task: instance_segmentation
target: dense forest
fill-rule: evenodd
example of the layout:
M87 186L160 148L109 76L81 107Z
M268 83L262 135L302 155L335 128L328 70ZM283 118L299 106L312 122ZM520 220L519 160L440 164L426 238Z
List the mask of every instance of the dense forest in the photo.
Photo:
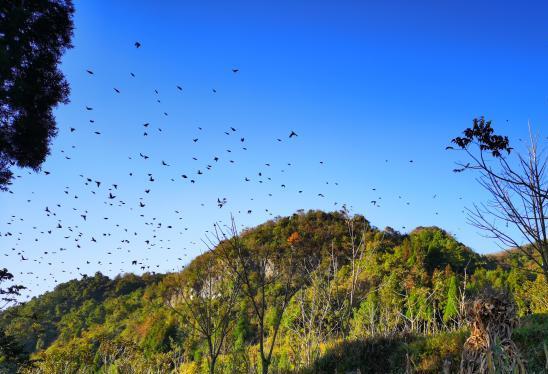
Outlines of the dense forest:
M486 256L477 254L442 229L435 227L419 227L405 235L388 227L382 230L373 226L362 216L342 212L301 211L289 217L278 218L238 234L233 227L216 225L208 240L212 247L177 274L124 274L111 279L99 273L59 285L52 291L4 311L0 316L1 337L15 344L28 359L19 369L24 372L59 373L79 372L122 373L198 373L297 372L343 373L358 369L362 372L458 372L462 345L470 333L464 318L464 303L486 287L506 291L513 298L520 322L513 335L528 372L542 372L545 368L548 339L548 284L523 255L512 251ZM1 361L2 370L16 372L18 364L4 357Z

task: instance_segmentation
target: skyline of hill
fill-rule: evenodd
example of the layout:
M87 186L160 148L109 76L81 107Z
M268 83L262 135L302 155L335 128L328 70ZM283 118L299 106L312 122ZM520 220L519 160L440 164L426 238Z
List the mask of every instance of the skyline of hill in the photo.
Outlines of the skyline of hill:
M469 297L488 284L509 290L516 298L520 316L525 317L542 307L542 281L532 273L502 266L511 262L527 266L527 262L512 257L495 259L477 254L438 227L420 227L403 236L390 228L379 230L361 216L349 216L340 212L308 211L269 221L241 233L240 237L252 251L282 253L292 248L309 267L296 294L284 314L272 363L279 370L294 370L315 364L292 352L291 340L299 321L299 295L306 295L310 307L320 296L318 287L330 290L332 313L324 322L326 327L325 345L311 353L319 366L328 348L340 340L389 337L394 333L415 336L449 333L450 338L460 342L463 336L458 317L458 292L464 284ZM134 275L126 274L111 279L99 273L82 279L60 284L54 290L0 313L0 327L37 358L46 360L41 365L52 368L64 362L98 369L106 365L122 365L122 357L114 358L106 354L107 342L124 347L157 363L173 360L172 354L182 355L187 365L204 364L208 353L202 341L183 319L165 304L173 290L191 279L200 281L201 268L220 275L229 270L212 266L215 250L195 259L179 273ZM245 363L243 356L236 358L228 352L246 352L251 360L257 343L257 322L244 296L240 295L233 324L221 351L222 367ZM360 257L352 258L352 227L363 239ZM440 352L429 352L435 368L440 366ZM348 294L354 285L355 301L345 307ZM350 282L352 269L360 268L355 285ZM376 305L377 317L367 317L370 305ZM410 338L396 344L419 344ZM451 354L454 361L459 351L455 345ZM272 266L285 261L274 256ZM374 325L367 319L374 318ZM347 306L350 314L344 314Z

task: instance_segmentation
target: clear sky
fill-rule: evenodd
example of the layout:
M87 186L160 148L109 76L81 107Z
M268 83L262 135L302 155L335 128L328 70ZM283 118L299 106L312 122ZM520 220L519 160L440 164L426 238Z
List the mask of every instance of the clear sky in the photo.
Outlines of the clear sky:
M443 150L477 116L486 115L498 131L509 135L514 143L526 136L528 120L546 143L548 103L548 6L546 2L464 1L228 1L131 1L76 1L74 48L65 55L62 67L72 88L71 103L55 110L60 130L44 168L50 175L19 172L11 193L0 194L0 233L13 235L2 237L2 266L8 267L33 295L52 289L56 283L97 271L110 275L128 271L142 272L131 260L144 264L149 271L173 271L205 249L200 240L215 221L227 222L232 212L240 226L253 226L275 216L289 215L299 209L337 210L345 203L380 228L390 226L405 233L417 226L438 225L472 248L484 254L499 248L467 224L462 208L485 199L472 174L452 174L458 154ZM228 202L220 209L217 198ZM299 137L287 138L293 129Z

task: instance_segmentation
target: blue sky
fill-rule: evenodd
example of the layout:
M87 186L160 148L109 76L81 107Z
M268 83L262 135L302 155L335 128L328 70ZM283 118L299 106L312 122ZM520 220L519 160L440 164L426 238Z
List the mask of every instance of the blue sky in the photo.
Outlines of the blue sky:
M466 224L463 208L486 198L471 174L451 173L460 156L443 148L479 115L492 119L497 131L508 134L515 143L527 134L527 121L546 140L548 97L548 31L546 3L462 1L376 2L332 1L221 2L141 1L76 1L74 48L66 53L62 67L72 88L71 103L55 110L60 130L44 168L51 175L19 173L11 194L0 194L0 231L14 234L2 239L4 264L35 295L82 273L140 271L131 260L150 265L150 271L172 271L205 249L200 241L216 221L227 222L233 212L239 225L251 227L277 215L288 215L299 209L339 209L343 202L381 228L389 225L405 233L416 226L437 225L456 235L457 239L483 254L499 248ZM100 187L85 184L87 177L102 182ZM217 208L217 198L227 198L226 206ZM293 129L300 136L287 139ZM45 214L46 206L57 216ZM21 262L18 252L30 260ZM151 158L142 160L140 152Z

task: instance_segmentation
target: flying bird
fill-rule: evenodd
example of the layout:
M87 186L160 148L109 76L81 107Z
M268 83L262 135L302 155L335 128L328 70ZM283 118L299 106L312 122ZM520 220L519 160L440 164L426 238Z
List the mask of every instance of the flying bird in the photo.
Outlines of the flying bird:
M219 208L221 208L227 203L227 199L225 198L222 199L222 201L219 197L217 200L217 204Z

